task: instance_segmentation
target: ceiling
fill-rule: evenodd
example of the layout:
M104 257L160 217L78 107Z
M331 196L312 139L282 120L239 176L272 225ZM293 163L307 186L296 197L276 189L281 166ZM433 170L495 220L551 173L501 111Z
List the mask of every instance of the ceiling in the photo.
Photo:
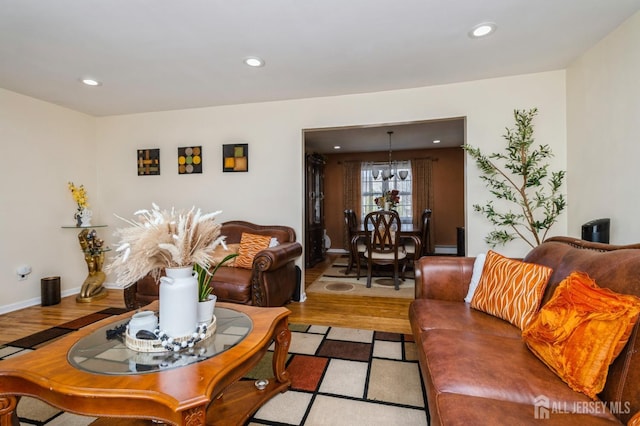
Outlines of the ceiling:
M445 120L434 120L410 123L399 123L375 126L360 126L330 129L308 130L304 132L304 138L306 152L314 152L324 154L362 152L389 151L389 141L393 152L403 150L460 147L464 142L465 122L464 118L454 118ZM393 131L390 138L388 132ZM434 144L434 140L441 141ZM334 149L337 145L340 149Z
M0 87L95 116L99 116L382 91L562 69L640 9L640 0L457 0L453 1L419 0L191 0L187 1L165 0L0 0ZM497 32L483 39L471 39L467 34L474 25L488 21L497 23ZM265 67L249 68L242 61L247 56L259 56L266 61ZM102 81L101 87L87 87L78 81L87 75Z

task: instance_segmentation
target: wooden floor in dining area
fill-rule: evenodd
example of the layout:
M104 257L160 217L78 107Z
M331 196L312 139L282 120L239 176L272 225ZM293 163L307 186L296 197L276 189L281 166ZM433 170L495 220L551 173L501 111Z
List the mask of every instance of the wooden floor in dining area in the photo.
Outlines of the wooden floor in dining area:
M334 326L365 329L410 334L411 330L408 319L408 307L411 300L407 299L332 295L310 293L305 302L293 302L285 306L292 311L289 319L290 323ZM122 291L110 289L107 298L89 303L77 303L74 296L63 297L60 304L44 307L37 305L0 315L0 344L10 342L104 309L110 307L125 307ZM328 256L325 261L305 271L305 286L311 285L334 260L336 256Z
M346 327L398 333L410 334L411 330L408 318L408 310L411 299L349 296L345 295L330 295L315 293L309 293L304 303L291 303L287 306L292 312L290 319L291 323L311 324ZM329 255L325 260L314 267L305 271L305 286L309 286L314 281L330 266L338 255Z

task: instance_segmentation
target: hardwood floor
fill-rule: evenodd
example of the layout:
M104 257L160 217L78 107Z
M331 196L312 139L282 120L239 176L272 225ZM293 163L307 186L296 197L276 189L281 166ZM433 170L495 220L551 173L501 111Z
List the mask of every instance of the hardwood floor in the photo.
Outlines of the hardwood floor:
M81 317L110 307L125 307L122 290L110 290L106 298L90 303L77 303L75 295L62 298L60 304L43 307L37 305L0 315L0 344L13 341Z
M338 296L309 293L305 302L293 302L287 305L291 312L290 319L291 323L349 327L391 332L411 334L408 318L408 307L411 300L407 299L348 296ZM107 298L90 303L77 303L74 296L63 297L60 304L46 307L34 306L0 315L0 345L61 324L109 307L124 307L122 291L110 289ZM328 256L325 261L305 271L305 286L309 285L322 274L325 268L331 264L335 256Z
M338 326L410 334L411 330L408 318L408 310L411 299L329 295L314 293L309 293L304 303L290 303L287 307L293 312L290 316L290 323L296 323ZM332 254L313 268L305 270L305 286L308 286L319 277L326 268L331 265L336 256Z

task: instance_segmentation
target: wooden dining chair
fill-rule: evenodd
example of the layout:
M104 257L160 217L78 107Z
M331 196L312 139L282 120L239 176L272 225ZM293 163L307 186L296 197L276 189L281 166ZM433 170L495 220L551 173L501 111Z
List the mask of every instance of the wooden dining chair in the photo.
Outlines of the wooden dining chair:
M400 218L397 212L393 210L382 210L368 213L365 217L364 227L366 244L367 248L364 255L367 261L367 282L366 287L371 288L371 282L373 265L393 265L393 277L395 289L399 291L400 271L400 265L403 264L403 270L402 278L404 281L404 266L406 259L406 254L400 243L400 235L401 223Z
M419 229L419 236L403 237L401 243L405 249L407 257L407 260L406 264L412 267L414 262L423 256L427 255L428 251L429 228L431 213L431 209L425 209L422 214L418 229Z
M429 242L430 234L430 229L432 210L430 209L425 209L422 214L420 226L421 226L421 233L420 237L422 245L422 255L425 256L431 254L430 240Z
M409 236L401 236L401 246L404 250L406 254L406 261L403 267L403 273L407 266L413 268L414 262L424 255L422 253L422 241L420 237L415 235Z
M358 220L355 211L351 209L345 209L344 214L345 228L347 232L347 239L349 255L349 260L345 275L349 275L355 263L359 274L360 266L360 261L366 249L366 245L364 241L364 236L360 233L358 233Z

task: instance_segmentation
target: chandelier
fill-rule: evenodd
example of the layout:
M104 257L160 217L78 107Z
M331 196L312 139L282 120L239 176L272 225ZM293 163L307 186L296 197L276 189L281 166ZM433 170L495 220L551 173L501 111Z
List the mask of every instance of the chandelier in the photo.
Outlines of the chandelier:
M389 140L389 145L388 164L386 168L381 168L375 164L372 168L372 175L374 180L377 180L380 176L384 182L391 179L396 175L397 169L397 163L392 161L392 137L393 131L387 131L388 136ZM405 180L408 176L408 170L402 170L398 172L398 176L401 180Z

